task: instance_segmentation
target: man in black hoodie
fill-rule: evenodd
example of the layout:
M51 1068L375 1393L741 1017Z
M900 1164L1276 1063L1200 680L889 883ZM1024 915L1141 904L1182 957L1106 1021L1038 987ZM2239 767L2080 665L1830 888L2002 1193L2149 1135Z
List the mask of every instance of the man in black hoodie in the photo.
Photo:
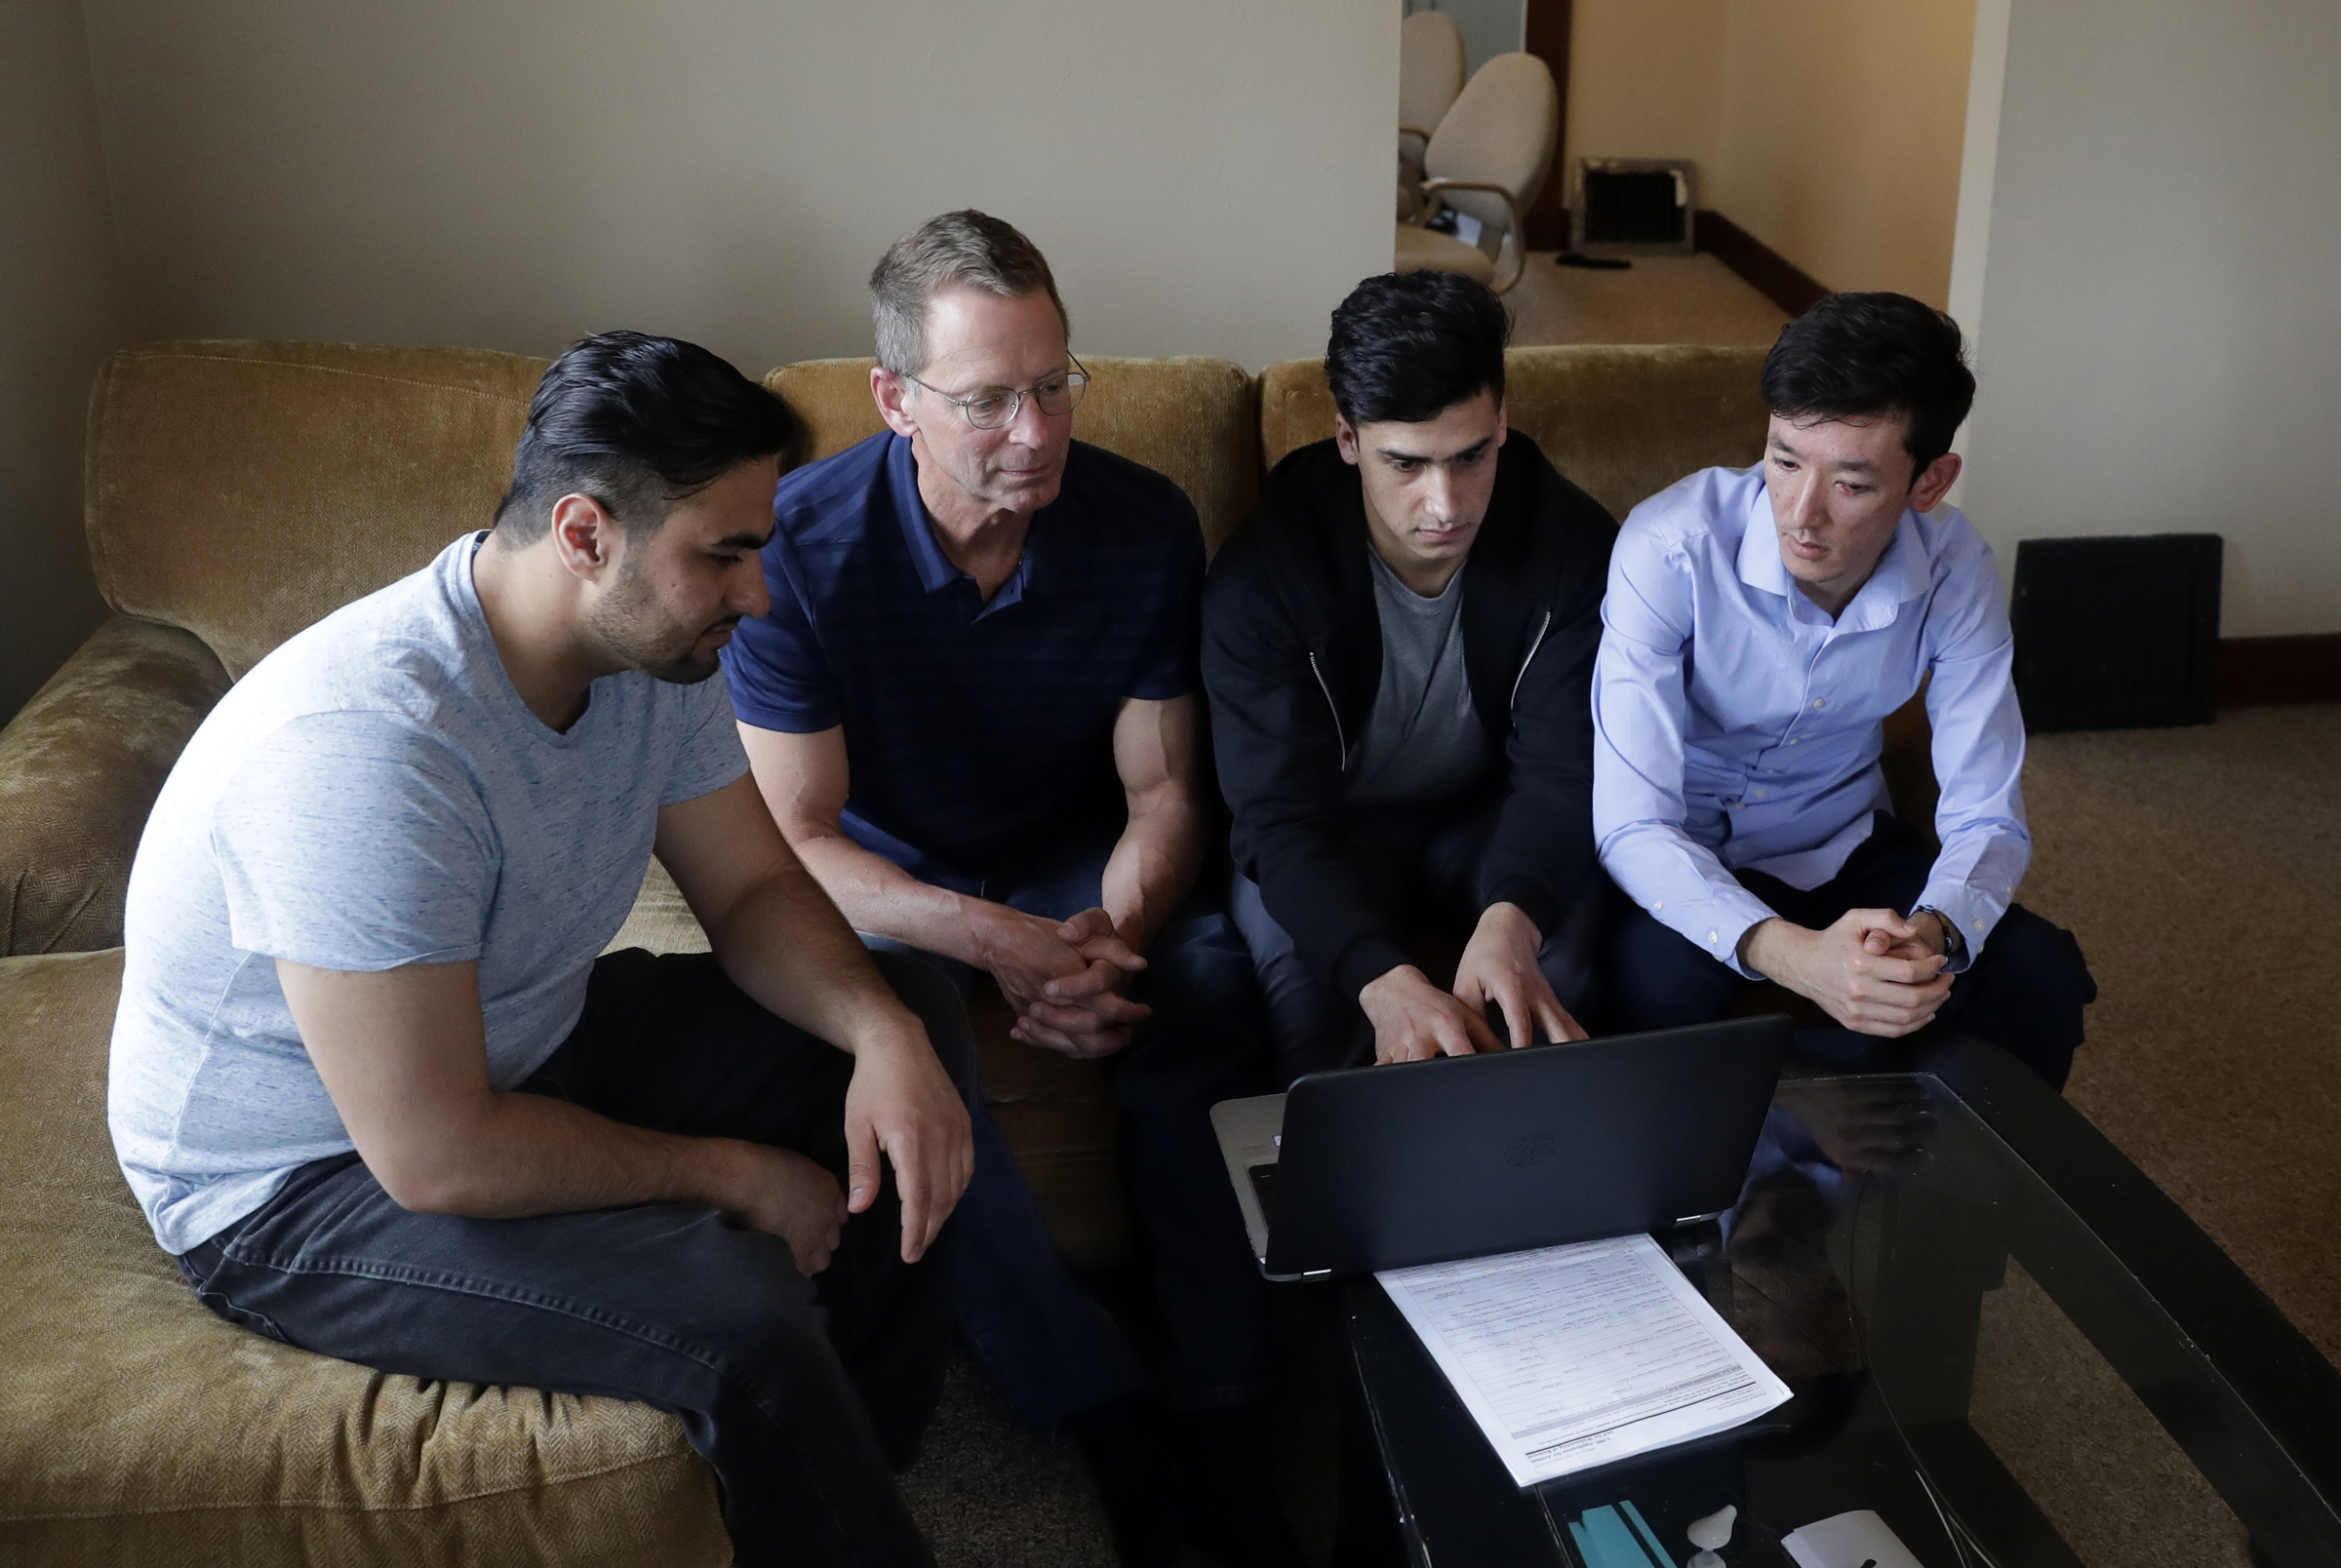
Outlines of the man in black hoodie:
M1269 1000L1281 1075L1579 1038L1605 884L1591 836L1590 682L1613 520L1505 421L1505 308L1486 287L1454 274L1427 272L1369 278L1334 311L1326 368L1337 410L1334 439L1293 451L1271 474L1260 508L1218 556L1206 586L1203 664L1221 787L1234 815L1235 909ZM1416 960L1422 940L1465 941L1451 991L1441 991Z

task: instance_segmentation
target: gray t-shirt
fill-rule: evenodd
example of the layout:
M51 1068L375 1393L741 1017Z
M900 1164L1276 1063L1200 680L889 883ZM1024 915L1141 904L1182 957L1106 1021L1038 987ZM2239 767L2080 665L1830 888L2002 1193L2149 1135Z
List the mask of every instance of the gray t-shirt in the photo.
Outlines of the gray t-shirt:
M562 1042L579 1016L591 963L627 916L651 853L658 807L720 789L747 769L722 680L678 686L633 672L595 681L586 712L563 734L537 721L508 680L473 589L472 557L484 535L466 535L417 572L315 623L261 660L213 710L177 762L145 827L127 891L125 974L111 1045L108 1119L123 1171L164 1248L182 1253L261 1205L298 1165L353 1148L295 1028L271 960L353 972L477 960L491 1082L499 1090L516 1086Z
M1437 597L1426 598L1411 591L1369 544L1382 645L1380 680L1371 716L1349 760L1345 804L1364 804L1428 801L1448 796L1475 782L1482 770L1485 734L1469 691L1460 619L1465 563Z

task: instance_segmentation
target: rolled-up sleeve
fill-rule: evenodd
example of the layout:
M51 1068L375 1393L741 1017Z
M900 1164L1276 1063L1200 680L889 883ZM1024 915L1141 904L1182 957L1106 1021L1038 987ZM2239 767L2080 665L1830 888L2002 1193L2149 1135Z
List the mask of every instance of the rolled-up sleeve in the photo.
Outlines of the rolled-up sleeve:
M1956 969L1971 963L2003 918L2028 866L2032 848L2020 790L2026 736L2012 678L2012 637L1992 557L1978 538L1938 592L1929 625L1941 627L1941 640L1933 651L1925 701L1932 732L1932 763L1941 789L1934 822L1941 846L1919 903L1957 922L1965 951Z
M1761 979L1739 962L1738 945L1748 929L1775 913L1739 883L1711 849L1696 843L1686 831L1684 741L1687 703L1685 655L1691 639L1695 606L1688 565L1652 529L1630 520L1613 552L1593 684L1594 752L1593 825L1601 863L1620 888L1660 921L1743 975Z

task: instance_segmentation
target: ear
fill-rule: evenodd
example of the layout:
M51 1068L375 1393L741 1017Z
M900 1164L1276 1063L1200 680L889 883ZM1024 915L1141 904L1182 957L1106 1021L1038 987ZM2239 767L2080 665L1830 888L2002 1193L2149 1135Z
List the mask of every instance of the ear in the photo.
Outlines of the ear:
M870 374L871 394L887 425L897 435L908 438L917 434L918 422L910 407L912 387L906 380L881 366L873 366Z
M622 534L618 525L596 499L578 491L563 495L552 507L549 534L557 556L566 570L585 582L606 583L616 568L622 547Z
M1499 399L1497 413L1497 429L1495 437L1495 446L1500 449L1508 437L1509 430L1508 417L1508 399Z
M1963 459L1957 453L1946 453L1929 464L1913 485L1910 501L1911 508L1923 514L1931 512L1939 505L1962 471Z
M1339 453L1345 462L1355 466L1361 463L1361 444L1356 430L1336 409L1334 416L1334 437Z

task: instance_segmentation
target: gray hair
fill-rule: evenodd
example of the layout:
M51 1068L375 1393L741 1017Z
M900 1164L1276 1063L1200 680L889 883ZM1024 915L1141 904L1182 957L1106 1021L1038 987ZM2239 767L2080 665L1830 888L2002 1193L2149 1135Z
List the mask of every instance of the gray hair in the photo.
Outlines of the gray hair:
M877 354L880 366L899 375L915 375L928 365L927 320L932 299L945 287L968 287L1001 298L1016 298L1045 291L1070 337L1069 320L1048 265L1036 247L1012 225L971 208L936 216L891 246L870 274Z

